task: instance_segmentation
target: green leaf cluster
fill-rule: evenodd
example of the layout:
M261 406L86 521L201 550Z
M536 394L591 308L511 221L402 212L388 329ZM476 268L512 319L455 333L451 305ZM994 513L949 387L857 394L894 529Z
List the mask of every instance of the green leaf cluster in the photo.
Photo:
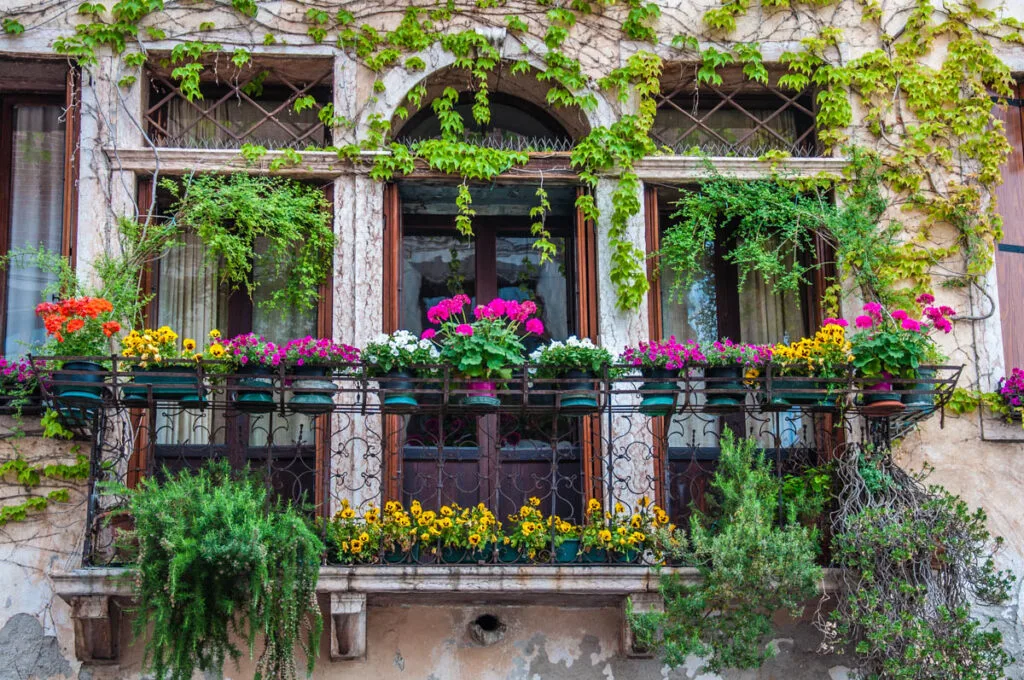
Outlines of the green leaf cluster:
M308 673L312 672L319 646L322 622L316 599L316 586L324 546L306 519L290 506L271 500L263 483L233 476L226 463L215 463L194 473L185 471L165 479L145 478L136 489L118 491L128 496L128 511L134 519L134 529L126 534L126 547L137 545L132 586L136 608L133 628L137 636L146 636L146 666L158 679L189 680L196 670L220 673L226 659L238 660L241 654L232 637L241 634L252 654L259 636L263 646L256 663L256 678L295 677L295 648L300 645L306 656Z

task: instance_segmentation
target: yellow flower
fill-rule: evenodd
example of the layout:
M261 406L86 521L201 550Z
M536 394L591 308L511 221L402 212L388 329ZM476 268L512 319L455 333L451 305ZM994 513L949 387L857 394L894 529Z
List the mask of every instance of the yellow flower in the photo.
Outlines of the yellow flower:
M573 527L570 523L566 522L562 522L559 526L559 530L563 533L569 533L573 531Z
M440 508L440 514L445 517L450 517L453 513L452 509L446 505Z
M470 545L475 547L479 545L481 538L478 534L472 534L468 537L468 541Z
M537 528L533 522L523 522L521 529L524 536L528 536L534 532Z
M445 529L451 528L453 524L452 519L448 517L444 517L439 520L440 526Z
M607 529L603 529L598 533L598 537L601 542L605 543L609 543L612 538L611 532Z
M625 512L625 509L621 502L616 502L614 506L614 510L616 514L621 514Z
M422 511L421 505L419 501L413 501L410 507L410 513L414 516L418 516Z
M633 532L630 537L632 543L642 543L645 539L645 535L640 532Z
M632 515L630 523L633 528L640 528L642 525L642 517L638 514Z
M540 499L536 497L531 497L527 500L529 504L534 507L538 507L540 504Z
M366 532L362 532L359 536L359 540L365 543L369 541L370 537Z
M194 339L186 338L183 342L183 349L186 351L191 352L195 350L196 346L196 342Z
M222 358L225 354L225 348L218 343L214 343L209 349L211 355L215 358Z
M214 329L209 332L209 336L210 338L215 340L221 338L221 333L216 329Z
M588 512L598 512L601 510L601 506L600 502L596 499L592 498L588 503L588 507L587 508Z
M420 535L420 539L425 542L429 541L431 537L429 533L423 533Z
M343 519L353 519L355 516L355 512L351 507L346 507L341 511L341 515Z
M363 547L363 542L358 539L353 539L350 544L351 552L356 553L360 553Z
M650 503L650 501L647 496L642 496L638 501L638 505L642 508L647 507Z

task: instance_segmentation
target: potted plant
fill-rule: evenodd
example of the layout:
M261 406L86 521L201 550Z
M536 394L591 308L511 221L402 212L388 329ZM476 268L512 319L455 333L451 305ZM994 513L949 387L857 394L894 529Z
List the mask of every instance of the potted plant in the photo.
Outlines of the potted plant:
M62 402L99 403L103 391L104 373L109 363L90 359L110 355L113 350L113 336L121 331L120 323L113 318L113 305L104 298L83 296L65 299L55 303L49 302L40 303L36 308L36 313L42 320L49 339L44 349L46 354L84 358L61 362L58 367L63 371L54 374L53 392Z
M536 304L528 300L521 303L496 298L486 305L479 305L471 312L475 319L471 323L466 313L471 300L464 294L442 301L428 311L428 321L439 326L435 334L441 345L441 359L451 364L457 378L466 382L468 393L462 400L463 404L493 411L501 404L496 392L496 382L510 380L514 368L524 363L524 348L520 332L539 335L544 331L543 323L533 315L537 312Z
M1008 421L1015 419L1020 420L1024 425L1024 370L1015 366L1008 376L1001 378L998 384L996 392L1004 407L1004 412Z
M580 547L580 527L579 527L553 514L548 520L549 531L553 537L555 561L561 563L575 562L578 558Z
M43 360L29 360L26 356L11 360L0 356L0 413L18 415L38 411L41 405L40 388L40 378L47 379L46 364Z
M419 547L417 541L417 528L410 513L406 511L399 501L389 501L385 503L380 522L381 534L382 561L386 563L399 563L409 561L417 562L419 555Z
M493 556L501 536L501 524L490 510L482 503L475 504L477 505L462 509L457 520L462 525L466 539L466 548L468 552L469 561L476 562L488 561Z
M235 406L238 410L249 413L266 413L274 410L273 388L272 372L282 362L283 354L276 344L268 341L262 336L249 333L230 338L225 344L226 356L237 368L238 373L246 376L238 380L239 389L235 392Z
M642 400L639 410L646 415L657 416L667 415L674 411L678 378L681 371L688 366L697 364L705 360L698 344L690 339L684 344L677 343L675 336L671 336L667 341L640 342L637 347L626 347L620 358L621 363L639 369L643 379L643 385L641 389Z
M551 546L551 535L542 513L539 509L540 501L537 497L531 497L515 514L508 516L508 522L503 540L507 546L526 559L533 560L544 550Z
M617 502L613 505L612 512L606 514L607 527L611 534L611 540L607 551L617 562L635 563L643 552L648 541L648 532L650 528L650 519L646 511L649 503L646 497L639 499L640 511L632 513L621 503Z
M289 340L281 350L288 372L301 378L292 382L290 386L294 390L300 390L288 400L288 407L295 412L315 415L333 411L335 385L332 381L324 379L330 371L332 366L338 364L350 364L359 360L359 350L349 345L335 343L331 338L317 338L307 336L300 339Z
M772 351L769 346L736 343L726 338L702 349L705 364L704 373L707 405L717 407L730 407L742 404L746 399L745 381L757 377L764 366L771 361Z
M917 368L916 376L921 382L900 383L900 387L905 390L900 400L910 408L921 409L929 409L934 406L936 386L933 381L936 375L934 366L944 363L948 359L939 348L937 342L928 343L925 354L922 358L923 364ZM931 294L923 293L916 300L918 304L922 305L921 316L922 327L930 327L933 331L938 331L948 334L952 329L951 317L955 316L955 310L947 306L933 306L934 298Z
M802 404L834 406L841 392L835 382L846 376L851 359L851 344L844 333L848 322L838 319L826 319L822 327L810 338L802 338L794 342L776 344L772 350L772 364L775 376L771 385L771 403L783 406Z
M588 338L580 339L572 335L564 341L554 340L540 347L530 354L530 361L537 365L537 376L543 378L556 378L561 381L557 384L560 391L556 405L565 411L584 414L598 409L598 397L594 382L612 362L613 358L609 350L597 346Z
M436 374L436 370L430 367L441 359L437 347L431 339L434 335L433 329L428 329L420 339L409 331L401 330L389 335L383 333L363 348L362 357L368 375L379 379L383 393L382 408L389 411L409 410L418 406L415 378L428 377Z
M872 413L880 415L901 410L905 407L898 394L894 393L894 383L913 381L919 377L918 370L935 353L934 342L929 333L934 329L949 333L951 326L947 318L953 310L947 308L947 314L940 308L915 320L906 310L898 309L890 312L877 303L869 302L863 306L864 313L856 318L855 324L860 330L851 337L853 364L864 385L863 401Z
M138 361L132 368L132 384L123 386L122 393L127 401L146 401L151 395L153 399L180 401L198 401L204 399L198 384L195 362L199 356L195 340L186 337L179 346L177 333L166 325L153 330L145 329L141 330L133 329L121 339L121 356Z
M335 559L342 564L365 563L373 563L380 553L382 533L376 508L372 506L360 518L347 499L342 499L342 509L337 511L328 524L327 535L335 550Z
M612 533L607 524L607 518L599 500L591 498L588 503L585 520L580 530L580 540L581 550L579 556L583 562L606 562L608 558L608 551L612 546Z

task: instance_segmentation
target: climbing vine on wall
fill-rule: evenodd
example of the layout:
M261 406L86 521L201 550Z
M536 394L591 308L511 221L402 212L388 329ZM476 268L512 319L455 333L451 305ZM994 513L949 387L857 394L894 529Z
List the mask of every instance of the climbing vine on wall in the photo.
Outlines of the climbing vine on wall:
M931 288L934 275L947 285L967 285L988 270L1001 223L989 195L1008 145L991 113L990 94L1009 95L1010 73L994 52L993 41L1021 41L1021 24L968 2L934 6L925 0L916 1L899 31L883 31L886 14L877 1L863 3L862 20L881 34L880 46L845 64L841 57L842 29L820 24L814 11L831 0L793 7L790 0L761 0L766 13L800 10L816 31L799 41L800 48L783 54L780 88L816 88L816 128L821 142L832 150L848 143L873 146L884 167L882 177L891 208L915 208L925 216L922 228L909 230L873 279L898 284L868 292L882 299L908 281L915 291ZM663 35L657 3L575 0L567 6L551 6L547 0L520 2L499 20L493 10L507 5L499 0L480 0L468 6L448 0L428 6L406 7L391 31L382 27L372 6L359 16L348 9L305 8L305 37L317 44L332 41L377 75L366 106L374 106L385 89L384 76L388 69L425 70L421 52L435 45L454 57L454 67L468 74L475 123L489 123L491 76L504 67L514 76L540 65L535 77L545 85L549 106L596 110L595 90L616 93L624 112L610 125L594 127L573 149L572 165L591 188L604 174L616 178L606 236L612 253L610 274L621 309L638 309L648 288L643 251L631 238L630 219L641 211L634 162L659 151L649 139L664 58L695 63L698 85L721 84L720 69L735 64L749 80L766 83L768 76L758 44L730 40L751 9L751 0L727 0L704 14L705 28L692 34ZM88 68L96 64L99 49L121 54L121 85L130 85L145 62L148 42L168 39L168 29L177 31L170 57L172 75L188 98L201 98L199 80L210 56L226 49L198 35L218 28L213 21L192 30L160 21L164 0L119 0L108 9L100 3L81 3L74 32L56 39L54 49ZM450 86L429 103L441 123L442 139L405 145L389 141L393 121L371 113L361 138L332 148L347 160L367 151L390 151L376 160L371 175L382 181L413 172L418 162L463 181L490 181L528 162L528 154L488 148L466 140L464 121L454 107L460 93ZM633 53L622 66L594 79L567 47L580 31L595 25L614 26L621 39L653 46ZM466 27L468 20L477 26L503 29L522 45L523 58L510 60L480 31ZM259 4L251 0L231 0L233 11L262 28ZM427 90L420 84L395 111L396 122L421 105ZM471 234L473 211L467 190L460 190L458 227ZM869 137L851 135L852 96L862 107ZM14 35L33 28L30 17L3 16L4 31ZM349 130L354 123L329 107L320 112L324 123ZM583 194L577 206L588 219L600 216L592 194ZM250 50L236 47L228 60L237 67L249 63ZM265 46L287 41L285 36L265 33ZM537 246L543 255L551 250L541 235ZM953 227L953 237L946 237L938 225Z

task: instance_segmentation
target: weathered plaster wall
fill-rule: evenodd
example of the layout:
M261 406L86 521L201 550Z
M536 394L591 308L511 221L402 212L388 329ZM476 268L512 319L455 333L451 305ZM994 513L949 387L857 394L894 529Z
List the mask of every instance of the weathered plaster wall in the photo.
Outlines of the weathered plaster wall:
M620 611L614 607L576 609L569 607L431 604L371 606L368 617L368 655L365 661L320 664L316 678L565 678L677 678L711 680L719 676L697 674L698 660L671 674L652 660L626 660L620 653ZM83 492L79 489L71 501L27 522L0 527L0 678L142 678L140 648L125 637L123 666L81 668L74 656L74 636L67 605L54 595L50 575L79 565L84 526ZM943 430L935 418L905 440L900 459L910 467L933 466L932 479L988 510L992 530L1007 540L1000 564L1024 575L1023 442L982 442L977 417L948 419ZM206 20L219 26L205 36L227 47L245 46L258 53L335 55L336 111L358 121L357 130L365 130L369 113L391 113L414 84L451 60L436 49L424 55L428 69L415 75L397 67L383 76L388 90L375 105L364 107L374 75L326 45L316 46L305 36L304 4L276 0L260 3L259 25L245 25L234 15L210 3L176 5L169 10L170 39ZM116 89L117 68L105 57L83 85L78 257L83 267L112 244L111 229L117 216L131 212L135 199L135 175L113 171L102 147L145 147L135 122L142 99L139 86ZM335 334L340 340L361 344L381 328L382 211L380 186L364 177L345 177L335 180L336 224ZM799 13L767 11L756 4L733 36L740 42L759 41L766 59L770 61L825 24L846 28L845 60L879 46L879 36L861 25L859 4L845 1L798 25ZM947 347L956 362L968 364L963 380L989 390L1004 372L997 311L985 297L943 290L940 302L989 318L977 324L959 324ZM780 656L758 672L724 674L730 679L807 678L837 680L847 677L846 667L837 659L815 655L819 639L809 624L782 623L776 634ZM67 3L0 0L0 10L29 9L38 19L23 36L0 35L0 54L51 56L52 41L80 19ZM603 247L599 254L601 341L615 349L646 336L646 306L629 315L616 310L608 276L609 252ZM595 16L592 25L566 46L593 76L622 63L637 46L614 41L607 20ZM660 27L667 33L692 31L717 0L663 0ZM1024 591L1018 586L1009 605L981 613L996 616L1012 653L1024 658ZM483 612L496 613L508 627L503 640L489 648L476 647L467 634L468 623ZM22 439L22 455L38 460L67 457L67 447ZM599 109L586 120L587 125L607 124L629 107L599 96ZM883 2L886 28L898 25L909 2ZM1024 71L1024 49L1002 46L1000 52L1016 71ZM993 423L985 427L990 436L1024 438L1024 432ZM611 182L602 182L595 193L603 212L608 215ZM289 33L288 45L262 46L264 33ZM630 237L643 245L642 215L630 222ZM358 452L353 450L347 475L361 475ZM501 48L510 56L518 55L518 46L505 36ZM1024 17L1024 1L1008 2L1011 15ZM230 678L252 677L247 665L240 670L226 669ZM392 26L400 19L402 6L396 4L385 24ZM649 475L647 461L634 461L634 475ZM490 18L498 23L511 9L501 6ZM150 44L153 51L169 50L173 41ZM10 457L9 443L0 440L0 458ZM0 496L18 492L8 483L0 487ZM1024 665L1012 669L1011 677L1024 678ZM341 3L319 3L332 13ZM994 300L994 273L986 288ZM382 12L380 7L367 3L367 11Z

